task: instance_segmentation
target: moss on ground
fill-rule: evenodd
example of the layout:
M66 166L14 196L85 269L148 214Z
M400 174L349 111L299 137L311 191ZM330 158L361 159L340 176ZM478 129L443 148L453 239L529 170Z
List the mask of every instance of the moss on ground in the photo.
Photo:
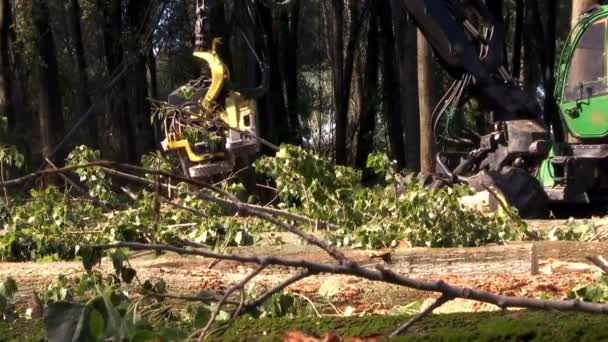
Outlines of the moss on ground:
M547 312L499 312L474 314L466 313L431 316L414 326L407 336L395 340L398 341L525 341L548 341L552 342L569 341L608 341L608 316L602 315L574 314ZM364 337L379 335L385 336L409 318L402 316L369 316L367 317L335 318L259 319L255 320L246 318L239 320L222 335L216 338L217 341L281 341L285 333L292 331L302 331L310 335L320 337L329 332L335 332L343 336ZM33 342L44 341L45 335L41 321L20 321L10 324L0 322L0 341L22 341Z
M0 321L0 342L38 342L46 340L46 334L44 331L43 323L39 320L19 320L13 323L8 323Z
M600 315L536 312L500 312L494 313L434 315L420 322L410 331L408 335L394 340L398 341L547 341L608 341L608 316ZM356 337L365 337L377 335L386 336L409 317L379 316L345 318L334 318L263 319L257 320L241 319L221 337L221 341L281 341L281 337L287 332L297 330L315 336L320 337L329 332L335 332L343 336Z

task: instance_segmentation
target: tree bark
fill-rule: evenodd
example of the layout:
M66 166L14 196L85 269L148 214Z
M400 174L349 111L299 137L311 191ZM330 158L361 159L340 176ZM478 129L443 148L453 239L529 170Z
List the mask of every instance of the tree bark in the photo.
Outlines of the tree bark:
M139 154L143 154L153 150L156 144L154 137L153 128L150 123L151 111L151 105L149 101L147 70L146 61L148 48L144 45L147 39L146 35L148 31L148 14L152 5L150 1L136 0L130 0L127 7L127 12L130 41L132 45L128 52L130 56L136 60L130 72L130 86L132 89L133 112L136 124L134 128L137 138Z
M407 19L400 10L400 0L391 0L394 32L395 32L399 79L400 83L399 89L402 102L402 111L401 115L405 134L405 151L406 167L412 171L420 171L420 128L417 63L417 30L416 26L408 22Z
M520 79L521 75L521 61L522 55L523 35L524 21L525 17L524 4L524 0L516 0L516 19L514 34L513 52L512 59L512 74L515 79Z
M383 108L386 119L392 158L397 161L397 165L401 169L405 168L406 164L401 110L402 106L399 94L399 81L396 56L395 50L396 48L392 22L392 17L389 4L386 2L381 2L380 15L380 24L383 40Z
M38 85L38 97L39 105L38 110L40 135L41 133L42 153L43 158L48 158L52 160L63 160L63 151L59 151L53 157L51 155L55 146L63 136L64 132L64 127L57 61L53 33L50 26L50 15L46 0L35 0L32 4L32 12L34 36L38 43L34 45L39 59L37 67Z
M335 155L337 164L344 165L348 164L348 117L352 78L359 34L364 18L368 13L370 0L364 1L362 7L363 10L359 11L356 2L349 2L349 32L348 41L345 46L344 26L345 18L344 12L345 8L343 0L330 0L329 31L330 57L332 68L333 89L335 104Z
M11 131L15 124L15 120L14 113L12 109L11 90L12 71L10 65L9 42L10 41L9 34L12 20L10 0L0 0L0 117L6 117L9 131Z
M104 15L104 42L107 72L110 77L121 77L114 89L107 96L108 104L105 121L109 125L108 129L110 136L104 149L104 153L111 159L119 161L135 161L137 157L136 142L135 135L132 129L131 118L128 112L128 102L126 96L127 88L125 80L119 74L124 69L123 42L122 32L123 30L123 13L122 15L123 4L122 0L112 0L108 3L103 0L98 0L97 5Z
M336 163L343 165L347 163L347 137L348 115L348 99L345 101L342 99L347 98L344 71L344 56L343 52L344 46L344 32L343 28L344 16L344 5L343 0L330 0L329 13L329 33L330 55L332 69L333 89L335 104L335 155Z
M70 0L70 19L71 31L77 65L79 85L76 91L79 101L78 112L83 114L88 110L92 103L91 99L88 93L89 89L88 84L87 67L87 63L84 52L81 24L81 9L78 0ZM98 130L95 117L91 117L85 127L85 129L81 136L82 141L91 147L96 148L98 145Z
M379 72L378 43L378 33L377 16L373 12L370 17L367 41L367 49L363 81L361 86L363 89L363 95L361 99L361 112L359 122L359 131L357 143L357 149L355 161L356 168L365 168L368 156L374 149L374 141L378 93L378 76Z
M270 78L270 87L267 93L262 100L266 105L265 107L269 117L263 125L265 125L262 136L271 142L277 145L289 141L289 130L286 105L283 90L283 81L281 74L278 49L275 43L274 35L272 11L261 4L257 4L266 36L261 38L266 40L264 44L265 54L268 59Z
M537 88L541 85L543 74L543 69L541 65L545 63L541 55L541 43L538 38L538 31L542 29L542 23L540 22L535 14L535 7L538 6L537 0L527 0L525 6L525 22L524 26L526 34L524 34L524 59L524 86L527 93L531 96L536 97L537 95Z
M291 12L286 12L281 14L282 20L282 28L279 33L282 38L282 69L283 79L285 86L285 95L287 105L289 133L288 142L297 145L301 144L301 136L300 132L301 128L299 113L298 88L298 37L300 10L301 2L297 0Z
M547 25L545 41L546 50L545 54L546 58L544 74L545 86L545 101L544 105L545 119L546 125L553 127L554 139L560 142L564 139L561 121L559 115L559 111L554 94L555 83L556 53L557 31L557 26L558 6L556 0L548 0L546 8L550 11L547 16Z
M434 139L432 131L433 92L434 82L433 71L431 66L432 56L432 51L423 34L418 30L418 49L418 73L420 120L420 131L421 137L420 141L421 151L421 159L420 161L422 173L431 173L435 171L435 148Z
M486 0L486 5L491 13L495 16L497 20L502 20L503 14L503 0Z

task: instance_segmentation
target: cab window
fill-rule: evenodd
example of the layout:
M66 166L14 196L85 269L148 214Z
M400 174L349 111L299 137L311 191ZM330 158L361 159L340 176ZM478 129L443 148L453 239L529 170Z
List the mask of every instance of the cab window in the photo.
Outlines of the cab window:
M581 100L600 95L608 94L608 81L606 75L606 33L607 21L603 20L590 25L583 34L573 55L571 62L567 83L564 96L564 101L569 102Z

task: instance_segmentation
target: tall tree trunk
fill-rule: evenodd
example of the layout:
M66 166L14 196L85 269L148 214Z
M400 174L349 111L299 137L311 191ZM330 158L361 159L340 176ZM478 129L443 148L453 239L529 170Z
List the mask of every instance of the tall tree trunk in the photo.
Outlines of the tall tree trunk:
M418 30L418 49L418 78L419 90L420 128L421 140L420 144L421 148L421 172L426 173L431 173L435 171L435 150L432 126L432 120L433 102L434 98L433 93L434 82L433 71L431 66L432 60L432 51L423 34Z
M0 0L0 117L7 117L9 132L15 125L15 120L14 113L12 109L11 88L12 72L10 64L9 43L10 40L9 35L12 19L10 4L10 0Z
M287 113L285 98L283 94L283 81L281 76L278 50L275 43L274 35L272 11L263 5L258 3L262 24L266 33L264 46L269 65L270 81L270 88L262 100L265 102L266 108L271 119L264 125L268 125L264 131L263 136L275 144L280 144L289 141L289 133Z
M46 0L36 0L32 2L32 12L34 36L37 42L35 45L37 54L40 59L37 68L38 84L39 118L39 125L42 143L42 155L51 159L58 160L63 159L63 151L59 151L53 157L51 154L56 145L63 136L64 132L64 128L58 70L53 33L50 26L50 15Z
M556 0L548 0L546 8L550 11L547 14L547 25L545 41L546 50L545 54L546 58L544 74L545 84L545 101L544 105L545 119L547 125L553 127L554 136L557 141L563 141L563 131L556 101L554 96L555 80L556 54L557 28L558 5Z
M578 22L578 20L581 14L586 10L592 6L595 5L599 4L601 2L598 0L573 0L572 3L571 28L575 28L574 27Z
M151 47L148 51L147 61L148 69L150 76L150 94L152 99L159 100L158 80L158 76L157 65L156 57L152 48ZM154 131L154 139L157 144L162 140L161 123L156 121L153 125Z
M71 33L74 46L73 46L77 64L79 84L77 92L79 103L78 110L82 115L88 110L92 103L91 99L88 93L88 88L87 64L84 52L81 24L81 9L78 0L70 0L70 15ZM98 130L95 117L91 117L86 125L85 130L81 135L81 138L84 143L94 148L98 147Z
M112 77L121 77L111 93L107 95L108 104L105 121L111 133L103 152L111 159L121 161L135 161L137 158L136 143L135 135L132 129L131 118L128 112L128 102L126 96L127 87L124 78L121 74L125 66L124 63L122 36L123 27L122 0L112 0L108 3L103 0L98 0L97 6L103 11L105 20L104 37L104 43L106 59L107 73Z
M398 166L401 170L406 167L405 153L401 109L401 104L399 86L399 81L395 49L396 49L390 6L385 0L380 3L380 25L383 41L383 104L387 125L390 146L393 159L397 161Z
M512 59L512 74L515 79L520 79L521 75L521 63L523 43L523 32L525 16L525 10L524 0L516 0L516 19L514 34L513 52Z
M349 2L349 32L348 41L345 47L344 24L345 20L344 9L344 0L330 0L329 31L330 56L332 68L332 78L335 106L335 155L337 164L344 165L348 163L348 118L352 78L354 67L354 62L357 50L357 44L361 27L369 9L369 5L373 0L365 0L362 5L363 11L358 11L357 2Z
M297 0L291 12L286 12L281 14L282 24L282 28L280 32L282 45L282 71L285 87L288 117L289 135L289 142L298 145L302 143L300 132L301 128L299 114L298 87L298 34L301 2Z
M365 168L368 156L374 149L374 141L378 93L378 76L379 72L378 43L378 33L377 16L373 12L370 17L367 41L367 49L363 81L361 86L363 89L363 95L361 99L361 112L359 122L359 131L357 143L357 149L355 161L355 166L359 168Z
M394 31L395 32L399 79L400 83L399 89L402 102L402 121L405 133L405 150L406 166L409 170L416 171L420 171L420 129L417 64L417 30L416 26L410 23L400 10L400 0L391 0Z
M345 88L344 63L344 56L343 52L344 46L344 32L343 28L344 18L344 5L343 0L330 0L329 13L329 34L330 56L332 68L333 89L335 104L335 155L336 163L343 165L347 163L347 137L348 115L348 99L344 102L344 98L349 98Z
M541 84L543 75L543 70L541 66L544 62L541 57L541 46L537 34L538 30L542 30L542 23L538 22L537 17L535 14L535 7L538 6L537 0L527 0L525 6L525 23L524 25L526 34L524 34L524 86L527 93L531 96L536 97L537 95L537 87Z
M486 5L491 13L495 16L496 19L501 20L503 16L503 0L486 0Z
M135 119L135 133L137 137L138 146L138 150L140 154L146 153L154 149L155 143L153 129L150 124L151 110L151 105L148 98L148 85L146 61L148 48L144 46L147 39L145 36L148 31L149 12L151 12L151 1L139 0L130 0L127 7L127 12L130 41L132 45L128 54L136 59L134 65L130 73L130 86L132 89L133 112Z

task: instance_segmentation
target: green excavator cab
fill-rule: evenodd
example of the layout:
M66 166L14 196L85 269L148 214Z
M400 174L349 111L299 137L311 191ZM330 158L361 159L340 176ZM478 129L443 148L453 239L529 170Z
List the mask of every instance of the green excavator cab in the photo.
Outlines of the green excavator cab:
M563 141L554 143L550 155L541 165L537 177L543 186L550 200L555 203L605 203L608 198L608 6L594 6L583 14L564 45L558 71L556 87L554 94L559 108L565 133Z
M556 96L570 142L583 142L590 139L598 140L608 138L608 7L597 6L586 12L572 32L569 37L561 58Z

